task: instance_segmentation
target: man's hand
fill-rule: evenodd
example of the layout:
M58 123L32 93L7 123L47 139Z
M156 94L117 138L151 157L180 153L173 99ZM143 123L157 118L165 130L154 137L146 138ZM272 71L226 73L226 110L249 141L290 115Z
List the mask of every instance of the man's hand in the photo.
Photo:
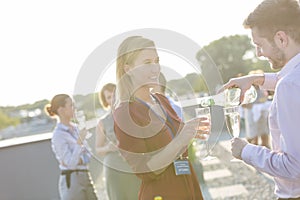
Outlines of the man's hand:
M249 143L244 140L240 138L235 138L231 139L231 147L232 155L236 158L242 160L241 153L242 155L243 148Z
M226 83L218 90L218 93L223 91L226 89L234 87L237 87L241 89L240 102L243 102L245 93L251 86L252 85L262 85L264 82L264 74L251 74L253 75L248 75L240 77L234 78L232 78Z

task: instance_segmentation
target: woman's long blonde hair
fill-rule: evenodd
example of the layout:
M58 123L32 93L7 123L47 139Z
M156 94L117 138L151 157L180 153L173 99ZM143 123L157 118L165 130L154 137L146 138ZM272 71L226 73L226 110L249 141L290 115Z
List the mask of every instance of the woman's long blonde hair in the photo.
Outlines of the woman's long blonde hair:
M127 74L125 70L125 66L132 66L135 60L141 51L142 50L148 48L155 48L155 45L153 41L149 39L145 38L141 36L132 36L127 38L121 43L121 44L118 49L118 52L116 64L116 78L117 82L116 97L116 105L117 105L122 102L127 102L131 100L133 92L134 92L134 87L131 80L129 75Z

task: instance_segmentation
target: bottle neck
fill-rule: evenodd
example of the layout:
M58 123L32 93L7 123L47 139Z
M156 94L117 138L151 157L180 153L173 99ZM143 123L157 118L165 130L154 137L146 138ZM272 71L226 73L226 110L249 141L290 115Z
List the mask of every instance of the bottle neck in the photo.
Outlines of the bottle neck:
M215 105L223 106L225 105L224 98L225 100L224 95L224 93L223 92L215 95L214 95L206 97L200 98L200 100L199 104L203 107L207 107Z
M241 103L240 104L240 99L241 89L239 88L233 88L227 89L222 92L215 95L210 96L206 97L200 98L199 104L203 107L214 106L212 105L225 106L237 106L241 104L247 104L251 103L255 101L257 97L257 93L255 88L252 85L251 88L247 90L244 97L244 101Z

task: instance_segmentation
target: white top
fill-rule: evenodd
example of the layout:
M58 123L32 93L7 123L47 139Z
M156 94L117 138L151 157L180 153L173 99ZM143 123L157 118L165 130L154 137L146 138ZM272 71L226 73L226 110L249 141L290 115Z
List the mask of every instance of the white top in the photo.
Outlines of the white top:
M269 112L270 104L271 106L271 101L266 101L262 103L253 104L252 106L252 110L253 118L254 122L257 122L263 114ZM268 115L263 115L266 116Z

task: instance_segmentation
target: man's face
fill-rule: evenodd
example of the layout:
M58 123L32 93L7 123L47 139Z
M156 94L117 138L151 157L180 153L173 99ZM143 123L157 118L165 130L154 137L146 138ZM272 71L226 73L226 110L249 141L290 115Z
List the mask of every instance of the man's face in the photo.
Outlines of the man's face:
M275 43L276 42L269 42L266 37L261 37L257 28L253 27L255 28L252 28L252 35L253 43L255 44L256 48L256 53L258 57L263 56L268 59L269 63L271 64L271 68L274 69L280 69L286 64L288 60L286 58L284 51L277 47Z

